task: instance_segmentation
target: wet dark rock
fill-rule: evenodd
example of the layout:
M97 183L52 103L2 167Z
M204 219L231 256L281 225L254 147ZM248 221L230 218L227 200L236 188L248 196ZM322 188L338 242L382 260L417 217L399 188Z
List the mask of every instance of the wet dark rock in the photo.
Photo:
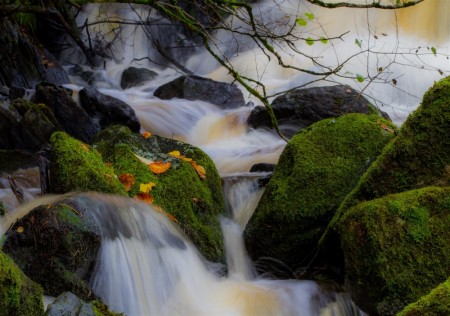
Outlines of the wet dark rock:
M258 164L254 164L250 169L250 172L273 172L275 169L276 164L262 163L256 163Z
M72 136L85 142L89 142L92 136L100 130L99 125L90 118L87 112L74 101L71 96L72 91L49 83L41 83L36 88L36 92L32 100L34 103L42 103L49 107L60 124L65 131Z
M360 93L348 86L344 85L335 85L337 86L319 87L294 90L278 97L274 99L271 105L281 130L288 138L297 132L311 124L330 117L337 117L347 113L361 113L366 114L378 112ZM253 128L272 128L271 118L264 107L257 106L252 112L248 119L249 126Z
M121 88L124 89L132 87L137 86L147 81L150 81L154 79L157 75L157 73L148 69L143 68L129 67L123 71L121 79Z
M1 19L0 24L2 31L0 35L0 47L2 47L2 67L0 67L0 83L9 87L12 86L30 88L34 88L40 81L46 81L58 84L63 84L68 83L68 77L66 73L51 54L44 48L40 46L16 25L6 19Z
M54 302L49 305L45 314L45 316L105 316L124 315L122 314L117 314L110 311L108 307L99 301L98 300L89 302L89 303L82 300L74 294L70 292L64 292L57 297Z
M140 124L133 109L126 103L118 99L101 93L94 88L86 87L79 92L80 99L80 103L84 110L94 119L98 120L100 128L103 129L112 125L123 125L129 127L134 132L139 132L140 128Z
M92 264L95 260L101 239L94 221L85 210L77 205L75 201L67 199L55 204L40 206L34 209L24 217L17 221L8 233L3 251L13 258L22 271L34 281L42 285L46 294L56 296L65 291L70 291L84 299L90 299L93 295L89 289L88 282Z
M182 76L174 80L159 87L154 93L155 96L161 99L168 99L177 98L191 100L199 100L209 102L218 106L224 109L231 109L246 105L242 92L235 85L227 83L214 81L210 79L204 78L197 76Z

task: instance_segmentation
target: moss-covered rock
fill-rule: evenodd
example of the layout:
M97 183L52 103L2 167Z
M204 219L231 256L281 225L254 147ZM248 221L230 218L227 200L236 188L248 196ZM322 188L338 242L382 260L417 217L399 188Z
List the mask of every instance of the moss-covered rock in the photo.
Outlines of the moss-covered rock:
M446 281L434 289L428 294L419 299L418 301L407 306L404 310L397 314L397 316L429 316L450 315L450 278Z
M124 314L114 313L105 305L100 301L96 300L88 303L83 301L71 292L64 292L57 297L54 302L49 305L46 311L45 316L60 316L64 315L79 316L119 316Z
M70 291L84 299L93 298L88 285L88 280L91 270L91 266L95 259L99 248L101 239L95 222L83 208L79 207L72 199L65 199L54 205L43 205L34 209L24 217L17 221L8 233L4 246L3 251L12 257L19 267L33 280L42 285L47 295L56 296L65 291Z
M132 132L126 127L114 126L103 131L94 137L94 146L103 156L105 162L111 163L117 176L127 174L133 176L134 182L127 194L131 197L136 197L140 192L140 185L152 182L156 184L150 193L153 198L153 203L158 205L178 223L183 230L197 246L199 250L208 260L217 261L224 261L224 249L218 217L226 212L220 178L212 161L204 152L197 148L181 142L156 136L152 136L147 139L141 135ZM171 166L166 172L159 174L153 173L136 155L151 161L171 162ZM191 159L206 170L206 177L202 179L190 162L167 154L172 151L179 151L181 155Z
M248 251L255 260L261 257L271 257L281 260L292 268L296 268L308 265L316 252L318 241L334 213L347 194L353 189L360 177L377 156L388 141L394 137L393 126L377 115L367 115L353 113L337 118L330 118L314 124L293 137L286 147L257 207L245 230L245 239Z
M65 193L71 191L94 191L113 194L126 195L124 188L116 176L113 169L109 166L104 164L102 157L96 150L62 132L56 132L51 137L51 143L52 147L51 154L50 181L51 191L55 193Z
M41 287L29 279L14 263L12 259L0 251L0 315L11 315L30 316L43 315L44 311L43 296L43 292Z
M341 216L352 206L356 205L360 201L365 201L391 194L432 185L444 186L450 184L450 76L436 83L425 94L421 105L415 112L411 114L402 126L396 138L385 149L382 154L372 165L361 179L357 186L346 198L333 219L327 232L321 242L324 246L336 239L334 232Z
M450 187L428 187L387 196L367 202L363 202L348 210L341 219L338 227L345 259L346 275L346 286L356 304L371 315L392 315L399 311L406 305L417 300L439 284L447 279L450 269Z

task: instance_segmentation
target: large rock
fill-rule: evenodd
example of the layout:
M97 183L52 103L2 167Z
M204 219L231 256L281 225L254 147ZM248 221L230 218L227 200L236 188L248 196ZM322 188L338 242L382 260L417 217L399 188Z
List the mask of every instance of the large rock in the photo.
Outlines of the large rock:
M116 98L102 94L94 88L87 87L79 91L80 103L84 110L93 118L99 121L100 130L112 125L123 125L128 127L135 132L139 132L140 128L140 124L133 109L126 103Z
M380 156L372 165L361 179L355 189L348 195L336 214L320 243L326 252L334 248L339 239L334 232L339 219L348 209L361 201L365 201L391 194L432 185L450 185L450 126L450 76L436 83L430 90L425 93L421 106L407 118L394 141L388 145Z
M408 304L416 301L448 278L450 269L450 188L428 187L426 188L390 195L367 202L363 202L348 210L339 222L338 227L345 259L345 285L356 304L371 315L394 315Z
M7 17L0 20L0 26L2 30L0 34L0 45L2 53L2 64L0 68L0 82L9 87L15 86L19 87L34 88L39 82L44 81L51 82L57 84L64 84L69 82L68 76L52 55L25 32L16 24L11 22Z
M15 315L28 316L43 315L44 311L43 298L43 292L41 287L29 279L16 265L13 260L0 251L0 315Z
M416 302L409 305L397 315L400 316L417 316L426 315L430 316L437 315L450 315L450 278L446 281L435 288L428 294L422 297Z
M124 314L118 314L110 311L108 307L99 301L86 302L82 300L71 292L64 292L57 297L48 307L46 311L45 316L119 316Z
M100 130L99 126L89 117L88 113L73 100L71 95L71 91L61 87L52 84L42 83L37 86L35 95L33 97L32 101L36 103L43 103L50 109L55 117L66 132L72 136L85 142L89 142L92 136Z
M208 102L225 109L233 109L245 105L245 101L242 92L235 85L227 83L214 81L210 79L204 78L197 76L182 76L174 80L159 87L154 93L155 96L161 99L168 99L177 98L191 100L199 100Z
M47 295L56 296L65 291L70 291L85 299L93 297L88 285L91 267L96 257L100 244L100 237L97 226L87 211L80 207L72 199L66 199L52 205L43 205L34 209L24 217L17 221L8 233L3 249L4 252L11 256L24 273L34 281L42 285Z
M132 87L137 86L145 82L153 80L157 75L157 73L148 69L144 68L129 67L123 71L121 78L121 82L120 84L122 89L126 89Z
M95 146L103 156L104 161L111 162L115 172L120 179L122 175L132 175L134 181L128 189L128 196L142 198L141 185L151 182L155 184L149 195L155 205L159 205L162 209L172 220L177 222L184 231L207 259L213 261L224 261L224 250L218 217L224 214L225 210L224 200L220 178L212 161L203 151L190 145L174 140L156 136L145 138L138 134L132 133L127 127L114 126L98 134L94 139ZM147 164L153 161L169 162L172 166L166 171L160 174L153 173ZM176 157L167 154L177 150L183 157ZM197 166L203 167L206 173L202 176L202 169ZM143 162L141 158L145 158L148 162ZM141 156L140 160L136 155Z
M125 195L126 193L122 185L116 177L113 169L109 166L105 165L100 154L93 148L71 137L63 132L57 132L52 135L51 140L52 147L51 152L50 181L50 188L52 193L66 193L72 191L93 191L116 194Z
M318 122L303 130L292 138L281 155L277 166L254 213L245 229L244 236L248 251L254 260L263 257L271 257L285 263L293 270L307 266L314 259L318 241L341 202L357 183L360 177L375 159L387 142L394 137L393 130L386 130L389 123L376 115L354 114L345 115L336 119L332 118Z
M337 86L318 87L302 89L297 89L286 93L274 99L271 105L276 118L281 129L287 136L291 136L295 133L308 126L323 119L340 116L347 113L360 113L367 114L377 112L375 108L358 92L346 85L335 85ZM271 120L269 115L263 107L256 106L247 120L250 127L255 128L265 127L272 128Z

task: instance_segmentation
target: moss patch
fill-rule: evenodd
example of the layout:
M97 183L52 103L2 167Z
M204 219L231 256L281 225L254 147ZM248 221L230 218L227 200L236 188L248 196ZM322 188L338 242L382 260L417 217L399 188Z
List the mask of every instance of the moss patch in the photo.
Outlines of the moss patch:
M62 132L56 132L51 136L52 152L51 150L52 162L50 172L51 190L55 193L65 193L71 191L94 191L113 194L126 195L124 188L115 175L112 168L104 164L101 155L94 149Z
M27 316L44 315L43 292L41 287L27 278L19 268L14 264L13 260L0 251L0 315L16 315Z
M393 315L406 305L417 300L446 279L450 270L450 188L429 187L388 196L359 204L346 212L338 226L345 258L346 274L346 286L356 303L371 315Z
M450 315L450 279L449 279L434 289L428 294L424 296L416 302L409 305L401 312L396 316L429 316L446 315Z
M354 187L361 176L388 141L394 137L393 131L387 131L385 127L394 127L377 115L348 114L341 117L328 119L318 122L303 130L292 138L283 152L273 175L267 186L255 212L245 230L245 240L249 251L254 259L263 256L273 257L282 261L294 268L307 265L315 254L317 243L334 213L344 198Z

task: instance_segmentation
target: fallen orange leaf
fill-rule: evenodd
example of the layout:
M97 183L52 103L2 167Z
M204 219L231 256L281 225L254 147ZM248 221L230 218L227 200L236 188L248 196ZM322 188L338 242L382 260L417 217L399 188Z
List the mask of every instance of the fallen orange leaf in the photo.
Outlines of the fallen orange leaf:
M153 196L147 193L146 193L141 192L137 194L135 198L148 204L153 204Z
M84 150L89 152L90 150L88 146L89 145L87 145L83 143L81 145Z
M142 136L145 138L150 138L151 137L151 133L147 131L146 131L142 133Z
M118 176L119 181L123 184L127 192L128 191L129 191L135 182L135 178L134 175L130 174L123 174Z
M149 163L149 167L152 172L156 174L161 174L165 172L171 167L171 163L169 162L168 162L157 161L150 164Z
M191 161L190 163L196 171L199 176L201 179L205 179L206 177L206 171L204 167L200 165L198 165L195 161Z
M162 213L163 214L167 217L174 222L178 223L177 219L172 215L166 212L159 206L155 206L154 209L157 211Z

